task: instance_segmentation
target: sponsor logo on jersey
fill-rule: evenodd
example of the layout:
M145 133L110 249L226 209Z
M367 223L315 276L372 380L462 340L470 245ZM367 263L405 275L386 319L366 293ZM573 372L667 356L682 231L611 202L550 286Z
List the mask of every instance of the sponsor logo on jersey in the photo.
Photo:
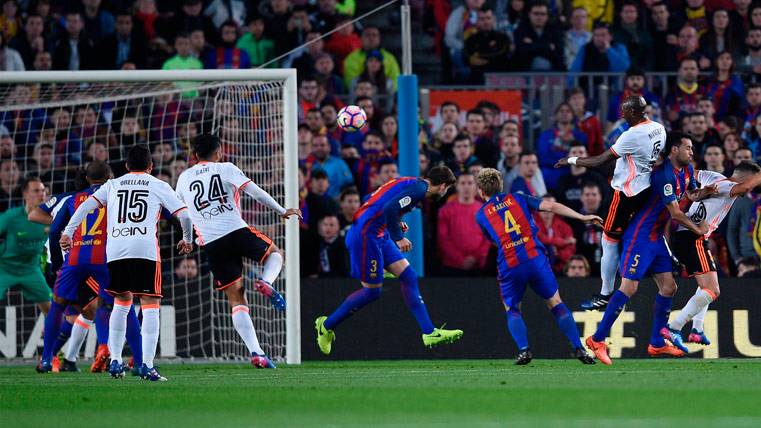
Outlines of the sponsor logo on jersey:
M399 204L401 208L403 208L407 206L412 202L412 198L409 196L405 196L404 198L400 199Z
M127 227L115 228L117 227L112 228L110 236L115 237L126 237L138 235L147 235L147 227L143 226L144 227L138 227Z
M225 213L234 211L233 205L229 203L221 204L217 206L209 208L210 209L199 212L201 216L205 219L212 219L212 218Z
M673 188L671 184L665 184L663 190L665 196L669 196L673 195Z
M55 206L57 202L58 201L57 196L52 196L45 204L45 205L47 208L51 208Z

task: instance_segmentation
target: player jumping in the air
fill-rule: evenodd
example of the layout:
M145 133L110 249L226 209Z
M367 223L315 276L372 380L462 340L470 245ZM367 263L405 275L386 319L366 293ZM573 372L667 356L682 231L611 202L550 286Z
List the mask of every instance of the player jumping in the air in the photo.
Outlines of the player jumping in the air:
M601 310L605 308L613 292L619 261L619 243L626 227L637 210L647 202L650 196L650 175L666 142L666 131L662 125L649 119L646 114L646 101L640 96L629 96L622 105L622 116L630 126L609 150L597 156L582 158L572 157L564 158L557 162L556 168L570 164L586 167L599 167L615 160L615 168L611 184L614 192L603 227L601 270L602 285L601 291L590 300L582 303L582 309L591 310Z
M231 315L234 327L246 345L251 355L251 363L258 368L276 368L260 346L250 314L242 278L243 258L254 260L262 264L262 277L254 283L257 291L269 297L273 305L280 310L285 310L285 302L272 286L281 271L283 258L273 241L265 235L249 225L242 219L239 201L241 191L246 193L262 204L275 211L284 219L294 216L301 218L299 209L285 209L233 164L228 162L222 163L221 141L215 136L205 134L197 137L193 142L193 150L199 162L182 173L177 181L176 190L180 199L188 203L188 210L198 236L198 242L207 256L217 289L224 292L231 306Z
M346 236L346 245L350 254L352 276L360 280L362 288L348 296L344 302L329 316L318 317L315 322L318 346L324 354L330 354L335 335L333 330L351 315L380 297L384 269L400 279L402 295L407 306L421 328L423 344L430 347L459 340L463 334L462 330L448 330L434 327L419 291L416 273L401 253L411 251L412 244L403 234L402 229L407 227L401 221L401 216L415 208L425 197L441 198L456 181L451 169L443 166L432 167L425 178L401 177L387 182L376 190L355 214L353 223Z
M716 265L708 245L708 238L718 227L731 208L737 196L743 195L752 189L761 184L761 167L751 161L744 161L735 167L733 174L729 179L719 173L703 170L697 171L697 180L702 186L716 185L717 194L698 202L694 202L686 214L694 223L705 221L708 225L708 232L704 235L697 235L680 225L674 237L675 255L685 267L689 275L694 277L699 287L696 293L675 318L660 331L662 335L685 353L689 350L684 346L681 330L688 321L693 320L693 327L687 341L707 345L711 343L703 332L702 320L711 302L715 301L719 295L719 284Z
M623 284L613 294L595 333L586 339L586 344L603 364L612 365L605 342L611 327L630 298L636 293L639 282L646 274L653 273L659 291L655 300L654 317L648 350L649 356L683 356L684 352L663 339L660 332L667 323L673 296L676 292L677 286L672 275L673 265L672 257L665 240L664 232L670 218L697 235L704 235L709 230L705 221L696 226L680 209L679 200L686 195L692 200L698 200L716 190L709 185L698 192L693 168L690 163L693 155L691 139L672 134L666 147L667 159L653 171L651 183L653 190L649 198L633 217L623 236L623 249L620 269Z
M162 206L178 217L182 226L183 238L177 246L181 254L188 254L192 249L192 224L183 204L168 184L150 175L152 164L150 152L144 145L134 145L127 155L127 174L108 181L86 200L80 204L63 232L60 242L62 250L69 251L72 247L72 236L92 210L107 207L108 238L106 248L109 284L106 290L115 297L114 307L109 324L109 348L112 361L108 369L112 377L119 378L124 376L122 357L128 315L135 295L140 297L143 320L141 329L143 358L141 373L143 379L154 381L166 381L153 366L159 333L159 306L162 295L161 284L161 272L157 225Z
M501 172L487 167L478 174L477 181L480 195L486 201L476 215L476 220L486 236L498 247L497 259L498 275L501 294L506 313L508 328L518 348L517 365L529 364L533 357L529 347L526 327L521 314L521 300L528 284L543 299L554 316L559 327L573 346L576 358L585 364L595 364L593 360L582 346L576 324L571 312L560 298L557 282L548 259L546 249L536 236L538 229L530 212L539 210L550 212L587 223L596 223L602 226L602 219L594 215L583 215L562 204L537 198L520 193L502 194L503 182Z

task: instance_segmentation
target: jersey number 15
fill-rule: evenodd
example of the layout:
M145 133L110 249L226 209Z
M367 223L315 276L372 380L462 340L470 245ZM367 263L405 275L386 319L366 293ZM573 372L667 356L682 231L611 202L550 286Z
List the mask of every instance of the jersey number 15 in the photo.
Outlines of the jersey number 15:
M149 190L117 190L118 208L118 214L117 221L120 223L126 223L128 219L130 222L137 223L143 222L146 219L148 211L148 202Z

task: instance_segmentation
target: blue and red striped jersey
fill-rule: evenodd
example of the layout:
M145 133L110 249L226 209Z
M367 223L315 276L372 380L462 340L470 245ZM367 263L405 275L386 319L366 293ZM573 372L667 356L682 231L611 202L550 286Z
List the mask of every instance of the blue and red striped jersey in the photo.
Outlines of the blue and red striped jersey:
M396 242L404 237L400 227L401 216L415 208L419 202L424 200L429 185L424 180L414 177L401 177L385 183L370 195L354 216L354 227L359 227L363 236L382 236L387 230L391 238Z
M541 199L521 193L499 194L492 196L480 209L476 215L476 221L490 240L498 246L497 264L499 276L503 277L507 270L540 255L546 255L545 247L537 238L538 228L535 223L531 211L539 209Z
M677 170L671 163L668 158L662 165L652 171L651 178L651 184L652 192L646 204L635 214L624 233L623 238L624 242L633 242L647 240L653 242L663 237L667 225L670 219L670 215L666 206L672 202L681 200L688 190L693 190L697 188L697 182L692 164Z
M72 238L72 248L66 256L64 263L70 266L89 264L99 265L106 263L106 251L107 223L106 208L99 208L89 213L86 218L76 230ZM54 219L50 234L52 243L55 237L59 237L78 207L82 203L100 187L100 185L93 185L88 189L75 193L65 202L65 206L60 210Z

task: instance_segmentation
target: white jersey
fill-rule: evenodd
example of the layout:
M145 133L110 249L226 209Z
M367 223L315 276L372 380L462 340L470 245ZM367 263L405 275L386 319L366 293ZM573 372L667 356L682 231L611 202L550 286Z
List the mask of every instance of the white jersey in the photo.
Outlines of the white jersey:
M717 194L697 202L693 202L688 210L687 215L696 225L702 221L707 221L709 228L708 234L704 235L706 239L716 230L731 208L736 198L730 195L732 189L737 183L728 179L723 175L719 173L710 171L700 170L696 173L698 182L703 186L707 186L713 184L717 184ZM679 225L678 230L686 230L685 226Z
M622 192L629 197L635 196L650 186L650 178L652 169L665 145L667 135L664 127L656 122L648 120L630 128L620 136L610 150L618 156L611 185L614 189Z
M242 188L253 183L238 167L231 163L205 162L200 162L182 173L178 179L176 187L177 196L187 204L192 222L198 238L197 243L203 245L210 243L234 231L249 226L242 218L240 206L240 193Z
M157 232L157 224L163 207L174 215L185 207L184 203L178 199L170 185L144 172L130 172L118 178L109 180L91 196L102 206L106 206L108 231L106 250L107 258L109 262L121 259L136 258L156 261L160 260Z

